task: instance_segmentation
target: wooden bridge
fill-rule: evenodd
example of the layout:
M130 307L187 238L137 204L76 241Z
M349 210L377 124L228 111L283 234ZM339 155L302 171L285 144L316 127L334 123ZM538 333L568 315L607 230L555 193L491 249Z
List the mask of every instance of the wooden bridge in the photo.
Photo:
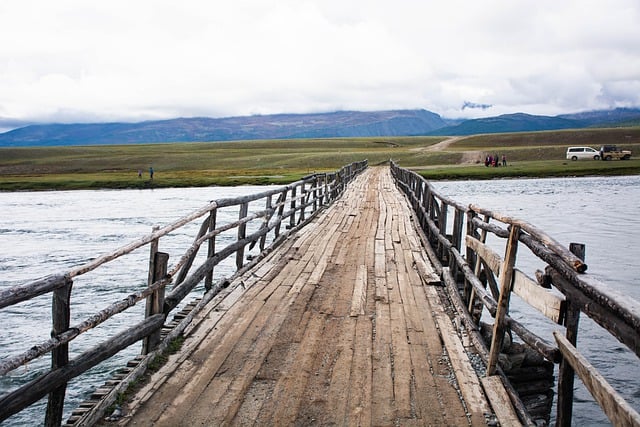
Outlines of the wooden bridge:
M217 201L179 221L71 271L0 292L0 309L50 291L54 294L52 313L54 328L53 339L0 361L2 375L39 356L52 352L52 368L37 379L0 398L0 421L5 419L45 395L49 395L46 425L61 425L66 382L139 340L143 340L143 354L74 413L66 424L167 425L545 425L553 406L554 366L558 365L556 425L571 425L574 371L582 380L615 425L640 425L638 412L622 399L576 349L578 316L585 313L636 353L640 355L640 304L618 298L588 276L577 245L573 253L530 224L473 206L463 206L441 195L416 174L396 166L366 168L366 162L347 166L335 174L317 174L286 187L247 198ZM109 306L79 325L67 324L72 279L145 245L151 246L149 287ZM144 299L148 300L145 320L69 362L68 345L77 335L102 323L106 319ZM556 327L565 327L566 334L554 333L551 339L540 337L507 315L512 291L539 310ZM168 255L158 251L158 239L202 215L206 217L193 244L172 268L168 268ZM516 267L517 247L526 247L549 265L532 279ZM213 283L213 266L230 255L236 255L237 274ZM239 206L239 220L230 224L216 224L216 209L232 205ZM216 247L216 235L236 227L238 240L224 248ZM206 291L176 315L176 307L204 281ZM167 361L140 386L131 388L159 356ZM504 258L485 243L488 233L504 240ZM199 246L208 245L207 257L199 267L193 267ZM179 337L182 349L167 356L167 347ZM249 202L265 200L265 209L250 212ZM247 262L245 249L259 246L259 255ZM267 234L273 233L273 245L266 246ZM251 230L247 224L257 220L261 225Z
M478 379L435 289L440 282L421 247L406 201L396 189L388 169L375 168L358 176L341 199L276 251L257 268L236 279L224 294L201 315L201 322L184 343L185 354L176 355L136 397L136 410L131 414L133 425L324 425L484 425L491 412Z

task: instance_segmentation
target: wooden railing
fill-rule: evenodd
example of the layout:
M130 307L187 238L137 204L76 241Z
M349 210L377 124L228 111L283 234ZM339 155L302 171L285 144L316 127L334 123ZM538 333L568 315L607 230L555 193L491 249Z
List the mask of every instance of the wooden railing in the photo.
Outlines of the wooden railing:
M473 205L466 206L438 193L430 183L416 173L402 168L391 161L391 170L397 185L407 196L416 214L416 219L424 233L425 245L430 258L447 287L451 299L463 316L464 324L487 367L487 378L496 375L504 377L498 359L506 330L515 332L524 343L548 360L559 364L556 414L556 426L570 426L572 416L574 372L578 375L588 390L614 425L640 425L640 416L606 381L576 348L580 312L585 314L640 357L640 303L611 291L607 286L584 274L587 268L583 260L584 245L574 244L568 249L531 224ZM551 325L564 326L564 332L552 331L544 338L537 335L524 325L509 316L509 301L512 292L552 321ZM524 247L546 264L545 271L536 271L531 277L516 267L516 253ZM491 342L488 348L478 331L483 309L494 318ZM513 388L504 380L510 398L524 424L534 423ZM492 250L486 243L488 233L505 241L504 257Z
M142 340L142 353L147 355L134 371L102 400L99 407L83 418L83 424L90 426L129 384L144 373L149 362L166 350L169 344L183 332L198 311L212 299L232 278L223 278L213 284L213 268L226 258L235 255L236 275L248 270L293 232L307 223L316 213L339 197L350 180L367 167L367 160L348 165L333 173L311 175L289 185L249 196L216 200L176 222L160 228L155 226L152 233L73 269L0 291L0 310L44 294L52 294L52 338L43 342L24 343L25 352L3 358L0 364L0 376L51 352L51 369L24 385L0 397L0 422L19 412L45 396L49 396L45 419L46 426L61 425L67 383L133 344ZM74 279L147 245L150 249L148 286L119 301L103 301L104 308L78 324L70 325ZM130 308L146 299L145 318L125 331L109 338L70 361L69 347L77 337ZM169 267L169 254L158 251L160 239L203 217L203 221L193 243L173 266ZM186 297L201 298L193 310L165 336L161 336L161 331L168 317ZM216 225L216 214L219 209L232 206L239 207L238 221L221 225ZM237 229L237 239L224 247L218 247L216 236L233 229ZM206 244L208 253L203 262L197 267L193 265L199 249ZM259 247L260 253L249 261L245 260L245 248ZM204 281L205 292L199 294L193 290ZM257 224L251 234L247 233L249 223ZM264 209L249 209L257 203L263 203Z

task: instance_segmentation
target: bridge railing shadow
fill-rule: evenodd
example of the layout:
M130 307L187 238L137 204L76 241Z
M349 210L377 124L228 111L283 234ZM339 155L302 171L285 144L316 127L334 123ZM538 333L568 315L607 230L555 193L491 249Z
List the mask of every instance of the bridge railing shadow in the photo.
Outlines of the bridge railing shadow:
M475 205L463 205L437 192L431 184L415 172L400 167L392 161L391 172L399 189L405 193L416 214L416 220L422 230L425 249L447 289L451 300L461 315L464 325L486 366L486 375L500 377L519 416L525 424L533 424L539 418L523 402L518 393L511 385L503 368L507 361L502 353L512 332L528 347L548 361L558 365L556 425L571 426L575 373L614 425L640 425L640 416L587 360L577 349L579 317L581 313L592 319L605 331L629 348L636 356L640 356L640 303L616 292L606 285L585 274L587 266L584 262L584 245L573 244L566 248L534 225ZM543 315L556 327L550 336L544 338L533 332L534 328L509 316L510 297L512 293ZM544 263L544 270L537 270L530 275L518 268L517 261L524 249ZM490 237L503 242L504 256L495 251L487 242ZM486 316L492 323L488 336L483 339L481 332ZM546 405L550 411L552 400L550 395ZM549 423L548 415L543 421Z
M216 200L169 225L154 228L151 233L77 267L0 291L0 311L45 294L52 294L51 317L53 327L49 341L24 343L25 351L4 357L0 363L0 376L45 355L51 355L51 368L39 374L35 378L0 397L0 422L21 411L48 395L45 426L58 426L62 422L67 383L137 342L142 341L142 357L138 358L136 366L91 409L84 411L73 420L74 425L93 425L129 384L144 374L150 363L165 352L174 340L181 335L197 313L236 277L254 266L292 233L309 222L317 213L340 197L349 182L367 167L367 160L346 165L337 172L313 174L291 184L248 196ZM150 249L148 286L118 301L98 301L105 307L77 324L70 324L74 279L145 247ZM103 334L109 337L71 360L69 347L76 338L131 308L145 300L145 317L122 332L110 335L108 327ZM169 263L170 254L159 250L161 240L177 230L184 230L197 221L202 222L192 243L173 265ZM214 281L214 268L229 257L235 257L235 274ZM176 313L188 297L195 300L194 305L167 330L166 326L169 316ZM216 222L219 210L233 206L238 212L237 220L220 224ZM246 252L255 248L258 254L247 256ZM206 256L198 256L199 250L207 250ZM221 235L233 236L222 241Z

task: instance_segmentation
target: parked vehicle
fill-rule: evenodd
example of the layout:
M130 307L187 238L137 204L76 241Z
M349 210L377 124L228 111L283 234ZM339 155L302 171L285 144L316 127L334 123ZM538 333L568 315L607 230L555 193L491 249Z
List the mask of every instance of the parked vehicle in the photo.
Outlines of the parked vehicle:
M625 160L629 160L631 157L631 151L621 149L614 145L605 145L600 148L600 158L605 161L610 160L616 159Z
M581 159L587 159L600 160L600 152L590 147L568 147L566 154L566 158L575 161Z

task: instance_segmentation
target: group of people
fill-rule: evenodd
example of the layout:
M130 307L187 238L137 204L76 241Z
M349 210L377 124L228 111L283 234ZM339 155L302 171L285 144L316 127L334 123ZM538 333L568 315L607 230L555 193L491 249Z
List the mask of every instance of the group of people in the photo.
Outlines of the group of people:
M507 166L507 164L506 155L502 154L501 158L497 155L493 156L491 155L487 155L485 159L485 165L486 167L490 167Z
M153 180L154 171L152 167L150 167L149 170L149 175L151 180ZM139 169L138 172L138 178L142 178L142 169Z

